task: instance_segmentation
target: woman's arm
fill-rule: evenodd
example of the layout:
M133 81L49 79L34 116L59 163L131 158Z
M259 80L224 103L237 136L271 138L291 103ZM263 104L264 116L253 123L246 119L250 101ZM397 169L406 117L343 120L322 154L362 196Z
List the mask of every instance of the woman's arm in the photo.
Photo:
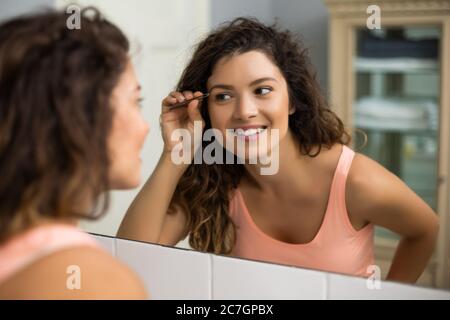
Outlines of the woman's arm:
M388 274L386 280L415 283L424 270L432 254L435 247L439 225L437 216L430 207L403 182L393 174L371 159L356 153L347 181L346 199L348 214L386 228L400 235L401 239L398 246Z
M199 109L200 105L198 100L191 101L187 107L170 110L171 105L202 95L202 92L173 92L162 101L161 128L164 144L164 150L154 171L134 200L128 210L117 233L118 237L135 240L172 245L183 239L187 235L186 224L186 218L184 212L177 212L172 215L167 215L167 210L179 180L190 164L175 164L171 158L171 152L179 142L171 140L172 133L176 130L181 129L188 130L194 137L194 121L200 121L204 125ZM191 160L195 151L191 150Z
M177 226L184 221L183 213L176 213L176 217L165 216L175 189L178 182L185 170L182 166L173 164L168 153L163 153L155 169L152 174L131 204L121 224L117 234L118 237L128 239L156 243L160 243L160 239L162 235L163 229L165 230L164 238L171 238L176 243L184 234L183 226ZM172 224L172 228L164 228L164 224L165 220L175 220L176 225Z

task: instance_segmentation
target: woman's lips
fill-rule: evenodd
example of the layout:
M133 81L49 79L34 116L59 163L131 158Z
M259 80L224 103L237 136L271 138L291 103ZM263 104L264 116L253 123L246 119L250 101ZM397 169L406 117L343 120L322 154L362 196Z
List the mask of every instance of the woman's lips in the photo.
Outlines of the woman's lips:
M255 140L259 138L260 135L267 132L267 126L244 126L246 127L241 127L233 129L231 129L232 134L239 139L243 139L247 141L251 140Z

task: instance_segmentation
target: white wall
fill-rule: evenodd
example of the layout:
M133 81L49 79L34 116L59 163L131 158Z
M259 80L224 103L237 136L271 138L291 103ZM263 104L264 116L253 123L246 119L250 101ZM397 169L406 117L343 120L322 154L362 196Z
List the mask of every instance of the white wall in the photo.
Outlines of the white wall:
M220 0L211 0L210 9L211 7L211 26L214 28L226 21L230 21L239 16L251 16L256 18L265 23L271 24L274 22L273 7L274 0L230 0L226 1Z
M54 4L54 0L0 0L0 21L2 21L18 15L25 14L33 11L47 8L51 8Z
M131 267L142 279L147 290L153 299L268 299L441 299L450 300L450 292L388 282L382 282L380 290L368 288L366 279L351 277L338 274L322 272L247 260L221 256L139 242L96 236L103 246L113 255Z

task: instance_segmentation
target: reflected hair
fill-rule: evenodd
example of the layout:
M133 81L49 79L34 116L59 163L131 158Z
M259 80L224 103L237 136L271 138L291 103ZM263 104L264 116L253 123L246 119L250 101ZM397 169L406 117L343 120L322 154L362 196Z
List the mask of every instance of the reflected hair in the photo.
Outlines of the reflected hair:
M207 80L211 76L213 68L220 59L256 50L265 54L279 69L287 82L289 102L296 110L288 119L289 128L297 142L299 150L302 154L314 157L318 155L323 147L329 148L336 143L348 145L351 139L342 122L331 110L321 90L307 50L303 44L294 34L287 30L280 30L276 25L268 26L253 18L245 18L241 17L222 25L198 44L177 85L177 91L189 90L207 92ZM201 251L225 254L231 253L235 242L235 226L229 216L229 204L231 192L236 188L245 172L244 166L235 159L234 164L191 164L179 181L170 205L169 213L181 210L186 214L191 247ZM208 101L204 100L201 107L201 113L205 122L204 131L212 127L208 111ZM208 145L204 141L202 149Z

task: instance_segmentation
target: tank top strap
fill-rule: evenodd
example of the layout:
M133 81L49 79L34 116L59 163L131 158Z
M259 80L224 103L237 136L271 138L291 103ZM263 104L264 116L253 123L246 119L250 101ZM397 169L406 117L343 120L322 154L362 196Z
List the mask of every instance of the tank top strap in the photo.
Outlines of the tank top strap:
M343 149L336 168L332 186L329 199L330 203L330 208L333 222L332 222L336 229L336 225L342 225L348 230L352 233L355 231L351 225L346 206L346 185L347 179L351 166L353 160L355 155L355 152L347 146L343 145Z
M354 151L345 145L343 145L342 151L336 170L336 185L341 187L343 182L345 184L355 153Z
M73 226L62 224L50 224L33 228L8 240L7 242L0 246L0 283L8 278L18 271L38 260L57 251L72 247L83 246L88 246L103 250L93 237Z

